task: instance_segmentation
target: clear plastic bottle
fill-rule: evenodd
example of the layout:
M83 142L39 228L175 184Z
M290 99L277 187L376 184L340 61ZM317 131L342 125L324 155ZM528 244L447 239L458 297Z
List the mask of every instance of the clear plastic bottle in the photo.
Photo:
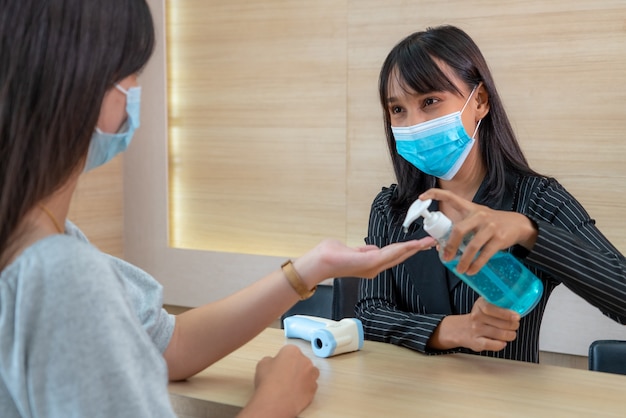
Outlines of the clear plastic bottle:
M474 275L460 274L455 270L464 249L471 236L465 238L455 257L446 263L442 258L442 263L489 302L500 307L516 311L522 316L526 315L536 306L540 299L543 291L543 283L518 260L511 253L500 251L493 255L489 261ZM431 199L423 201L416 200L409 209L403 225L405 229L420 216L424 217L424 228L440 245L440 259L452 228L452 222L442 212L429 212L428 208L431 203Z

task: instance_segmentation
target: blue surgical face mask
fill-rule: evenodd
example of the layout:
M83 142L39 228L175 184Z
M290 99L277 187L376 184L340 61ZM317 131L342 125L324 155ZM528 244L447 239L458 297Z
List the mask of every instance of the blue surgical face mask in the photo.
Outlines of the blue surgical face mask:
M475 87L461 110L450 114L408 127L391 127L396 143L397 153L424 173L437 177L443 180L451 180L459 170L467 157L475 141L474 137L478 129L479 121L471 138L467 134L462 122L461 115L477 87Z
M126 106L127 120L117 133L112 134L103 132L97 127L91 139L86 164L84 170L85 172L105 164L118 154L126 150L131 140L135 130L140 126L140 105L141 87L132 87L127 90L118 85L114 86L126 95Z

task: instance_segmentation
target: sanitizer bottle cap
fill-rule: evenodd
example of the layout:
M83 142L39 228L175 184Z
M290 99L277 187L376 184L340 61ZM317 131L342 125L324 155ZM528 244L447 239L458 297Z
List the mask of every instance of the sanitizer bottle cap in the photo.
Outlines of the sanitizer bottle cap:
M429 212L428 207L432 204L432 199L422 200L417 199L410 207L407 213L403 226L406 232L411 223L412 223L421 216L424 217L424 229L434 238L438 240L445 237L449 232L452 226L452 223L449 218L439 211Z

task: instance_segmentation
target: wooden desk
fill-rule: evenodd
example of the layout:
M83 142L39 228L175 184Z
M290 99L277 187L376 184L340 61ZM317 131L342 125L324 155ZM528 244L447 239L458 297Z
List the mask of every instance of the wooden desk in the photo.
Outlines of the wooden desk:
M302 413L301 417L504 417L626 417L626 376L460 354L427 356L393 345L366 341L362 350L325 359L314 356L309 343L301 340L285 339L281 329L267 329L248 344L187 381L169 384L170 393L205 403L208 407L225 406L231 416L249 399L253 390L253 379L256 363L265 355L274 355L285 343L298 345L314 362L320 370L319 388L313 403Z

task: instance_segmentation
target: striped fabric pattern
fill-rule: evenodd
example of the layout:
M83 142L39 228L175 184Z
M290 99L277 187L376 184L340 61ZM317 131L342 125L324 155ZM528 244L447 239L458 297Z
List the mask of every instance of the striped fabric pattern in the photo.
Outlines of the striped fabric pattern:
M544 293L537 307L521 320L517 338L500 352L487 351L478 353L461 347L445 352L462 352L535 363L539 361L539 331L545 308L552 290L561 283L619 323L626 323L626 265L624 256L603 236L580 203L554 179L532 176L525 176L518 179L512 205L505 208L489 205L495 209L514 210L527 216L536 223L539 232L535 246L530 252L518 246L509 249L544 283ZM419 257L419 269L409 269L409 261L382 272L374 280L362 280L356 314L362 320L366 339L396 344L427 354L440 354L444 352L428 349L427 342L445 315L469 313L478 295L462 281L458 281L440 262L435 248L412 256ZM405 234L402 227L403 215L392 212L389 203L397 185L383 189L373 201L366 243L382 246L392 243L426 236L419 221ZM436 301L429 300L417 289L429 280L448 280L450 312L428 310ZM486 204L477 193L475 203ZM424 271L429 272L429 277L425 277Z

